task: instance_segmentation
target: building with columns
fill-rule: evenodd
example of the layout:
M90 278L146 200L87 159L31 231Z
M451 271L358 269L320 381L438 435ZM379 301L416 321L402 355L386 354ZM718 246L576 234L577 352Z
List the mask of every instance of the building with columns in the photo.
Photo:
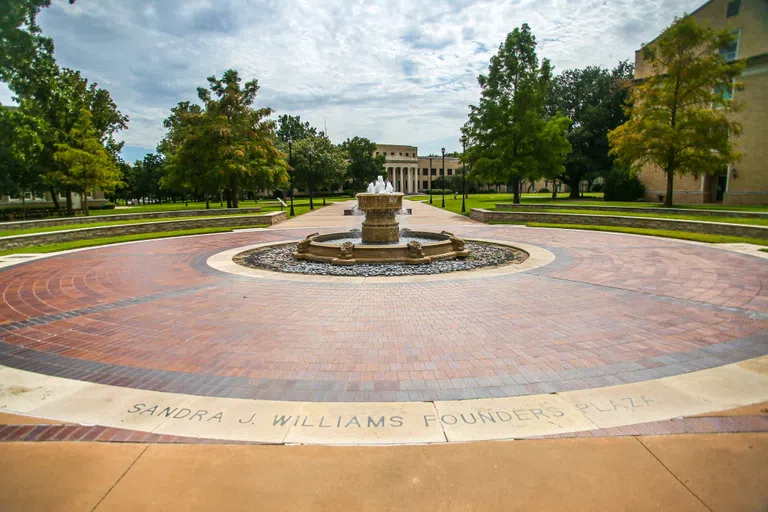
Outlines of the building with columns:
M385 167L388 177L396 191L411 194L423 192L433 188L432 183L443 175L448 179L457 174L460 174L461 164L458 157L445 157L445 167L444 169L442 156L418 156L418 150L417 146L377 144L376 155L384 154L386 158Z

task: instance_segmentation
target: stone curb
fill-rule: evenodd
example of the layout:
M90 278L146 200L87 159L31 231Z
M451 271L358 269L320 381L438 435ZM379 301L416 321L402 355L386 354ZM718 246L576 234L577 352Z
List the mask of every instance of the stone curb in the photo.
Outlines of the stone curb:
M572 214L541 212L502 212L476 208L471 208L469 217L474 220L487 223L493 221L528 222L535 222L561 224L609 226L681 231L707 234L753 238L768 239L768 227L739 224L669 219L660 219L640 217L625 217L605 215Z
M117 214L111 215L99 215L42 219L5 222L0 222L0 230L19 230L75 224L89 224L113 220L128 220L162 218L205 216L240 215L251 214L261 212L261 207L251 207L249 208L226 208L202 210L181 210L154 212Z
M177 220L109 226L84 228L43 233L37 233L4 237L0 238L0 250L4 250L80 240L92 239L135 234L215 227L252 227L273 225L283 221L288 217L285 211L277 211L261 215L239 216L234 215L223 217Z
M554 210L558 209L569 210L598 210L603 211L648 213L659 214L666 213L671 214L730 217L747 218L768 219L768 213L725 210L691 209L658 207L654 208L645 207L607 206L595 205L595 206L571 204L572 205L558 204L522 204L496 203L496 209L521 210Z

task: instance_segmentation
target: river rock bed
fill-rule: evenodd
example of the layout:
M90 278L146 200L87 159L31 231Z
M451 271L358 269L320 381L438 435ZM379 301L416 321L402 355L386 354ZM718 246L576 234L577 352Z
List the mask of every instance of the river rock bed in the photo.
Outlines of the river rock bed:
M469 258L439 261L428 264L416 265L402 263L382 264L362 264L345 266L295 259L292 255L296 248L296 243L279 245L256 249L238 254L234 258L235 263L257 269L301 274L341 276L359 276L363 277L423 275L437 274L522 263L529 255L525 252L516 248L476 242L466 242L465 246L471 253Z

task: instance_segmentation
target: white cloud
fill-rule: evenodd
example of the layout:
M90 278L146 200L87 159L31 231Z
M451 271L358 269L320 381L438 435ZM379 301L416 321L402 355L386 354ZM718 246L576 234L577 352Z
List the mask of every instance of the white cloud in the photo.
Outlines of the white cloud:
M274 0L150 0L78 2L74 5L56 0L39 18L45 34L54 38L58 63L76 69L109 90L122 111L130 116L130 128L122 134L127 145L152 149L164 133L162 121L177 102L196 99L196 87L206 85L206 77L235 67L245 79L257 78L262 88L256 102L282 113L296 114L322 128L325 122L334 142L359 134L380 142L418 144L421 153L436 152L442 144L449 150L458 149L459 130L471 104L479 98L476 76L487 68L489 58L509 31L527 21L537 38L539 58L548 57L558 70L589 65L613 66L620 60L634 60L634 50L653 38L676 17L699 6L703 0L514 0L510 1L430 0L298 0L281 2ZM0 88L0 102L6 102L10 94Z

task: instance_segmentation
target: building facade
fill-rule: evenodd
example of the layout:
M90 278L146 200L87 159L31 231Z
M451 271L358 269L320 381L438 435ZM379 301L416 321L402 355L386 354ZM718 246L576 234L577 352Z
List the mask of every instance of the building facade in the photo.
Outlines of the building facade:
M449 180L461 172L462 165L458 157L445 157L445 167L443 167L443 156L418 156L418 150L417 146L377 144L376 155L384 154L386 158L385 167L388 177L396 191L411 194L425 192L433 188L433 183L441 176L445 176Z
M675 176L674 201L680 203L768 204L768 98L768 0L711 0L689 15L698 21L719 30L731 27L737 38L735 45L721 49L721 54L728 60L740 60L746 63L745 70L737 80L745 85L742 91L733 91L733 99L745 105L740 111L732 114L732 119L742 125L743 134L733 140L738 151L743 152L743 158L715 175L688 176ZM657 201L666 191L666 176L660 168L648 165L641 170L639 177L646 187L646 200ZM652 75L652 68L642 57L642 50L637 50L635 56L635 80L641 80Z
M7 208L20 208L25 204L27 208L54 208L55 205L48 192L41 194L34 194L27 192L23 200L21 196L16 196L0 195L0 209ZM89 208L97 209L103 207L107 202L103 191L99 190L95 190L88 193L87 198ZM73 192L72 197L73 209L77 210L82 208L82 202L80 194ZM59 193L59 202L62 206L66 204L66 195L63 193Z

